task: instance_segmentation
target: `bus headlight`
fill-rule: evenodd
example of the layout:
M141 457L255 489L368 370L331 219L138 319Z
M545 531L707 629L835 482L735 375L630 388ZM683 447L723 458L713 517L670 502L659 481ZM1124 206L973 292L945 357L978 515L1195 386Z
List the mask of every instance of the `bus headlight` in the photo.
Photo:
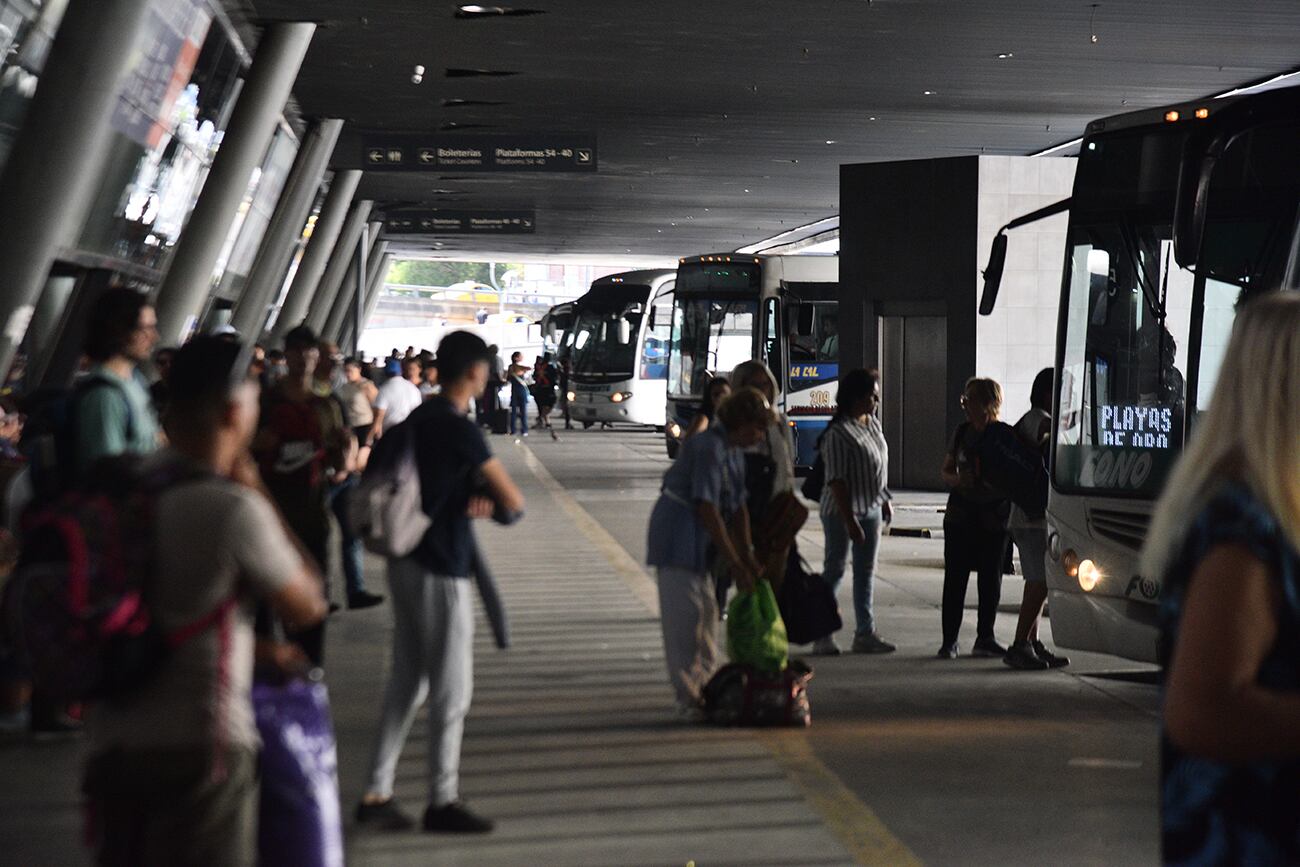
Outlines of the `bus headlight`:
M620 403L631 398L633 394L630 392L616 392L609 397L612 403Z
M1078 565L1078 582L1081 588L1085 592L1090 592L1095 589L1102 579L1103 575L1101 571L1091 559L1085 559Z
M569 391L566 395L566 399L570 402L576 402L576 395L574 391Z
M680 425L675 422L670 422L667 426L667 431L670 437L675 440L680 440L682 432Z

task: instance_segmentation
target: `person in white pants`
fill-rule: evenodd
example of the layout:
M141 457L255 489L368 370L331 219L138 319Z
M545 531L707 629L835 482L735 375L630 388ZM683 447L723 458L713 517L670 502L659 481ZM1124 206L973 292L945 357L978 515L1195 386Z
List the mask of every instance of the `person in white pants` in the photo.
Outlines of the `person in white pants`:
M473 614L470 575L475 554L469 519L487 517L509 524L522 514L524 499L498 460L492 457L481 431L467 415L472 398L483 393L488 377L488 347L476 336L464 331L448 334L440 344L437 360L442 391L412 412L405 423L411 425L424 509L433 523L417 548L410 556L389 560L389 581L394 613L393 664L385 695L368 788L356 812L357 825L384 830L406 830L415 822L399 808L392 794L397 762L418 708L429 699L428 802L421 825L429 832L486 832L493 828L492 822L471 812L459 799L459 764L463 728L472 693ZM370 467L383 467L383 455L377 450Z

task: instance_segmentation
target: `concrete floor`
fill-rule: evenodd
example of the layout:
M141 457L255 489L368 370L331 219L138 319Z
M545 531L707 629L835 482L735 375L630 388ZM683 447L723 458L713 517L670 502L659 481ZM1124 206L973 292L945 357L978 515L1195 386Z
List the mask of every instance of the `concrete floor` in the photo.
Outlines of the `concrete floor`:
M512 615L516 646L499 653L481 627L476 648L476 692L464 749L463 794L472 805L500 821L494 835L476 839L347 833L350 864L590 865L1041 864L1145 864L1158 862L1156 779L1157 694L1144 667L1079 653L1065 672L1013 673L996 660L937 661L942 540L892 536L884 540L875 602L879 631L900 646L893 656L819 659L811 693L815 723L809 730L756 732L685 726L672 719L651 582L641 565L646 524L665 465L661 435L626 429L561 432L560 442L533 435L522 444L497 436L492 443L530 499L527 520L516 528L483 527L482 536ZM57 865L88 863L78 844L76 783L80 744L11 740L0 745L0 864ZM335 616L330 626L328 659L345 817L362 790L387 662L390 613L384 608ZM423 807L425 739L418 721L399 768L397 794L414 813ZM898 526L939 529L941 496L899 495ZM1020 594L1019 578L1007 577L998 633L1009 639ZM813 520L800 545L816 568L821 558L820 529ZM963 648L973 639L973 588ZM382 563L370 563L376 589L382 588ZM840 598L851 633L847 580Z

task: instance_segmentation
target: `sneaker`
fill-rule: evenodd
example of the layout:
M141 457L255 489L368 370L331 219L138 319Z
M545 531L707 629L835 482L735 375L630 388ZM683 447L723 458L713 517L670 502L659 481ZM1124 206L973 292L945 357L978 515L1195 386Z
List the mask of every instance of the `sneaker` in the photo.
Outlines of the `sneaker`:
M363 827L383 831L402 831L412 829L415 824L414 820L400 810L394 798L390 798L382 802L371 804L362 803L358 804L355 814L356 824Z
M348 608L351 610L358 610L373 607L382 603L385 598L383 595L368 593L370 592L362 591L348 597Z
M1061 668L1069 665L1070 661L1068 657L1057 655L1049 651L1041 641L1035 640L1032 644L1035 654L1046 663L1048 668Z
M941 646L937 653L937 658L943 659L954 660L959 657L959 651L956 644L945 644Z
M852 652L866 654L877 654L890 653L896 651L896 646L880 638L878 634L872 632L871 634L855 636L852 645Z
M1044 670L1049 667L1047 661L1036 655L1035 648L1027 641L1013 643L1003 658L1004 663L1010 667L1019 670Z
M814 642L812 647L811 654L815 656L836 656L841 654L841 650L830 635Z
M473 813L462 802L455 802L436 808L431 805L425 811L422 824L425 832L468 833L486 833L494 829L494 822Z
M986 639L977 639L973 646L971 656L978 658L1002 658L1006 656L1007 649L998 644L995 639L990 638Z

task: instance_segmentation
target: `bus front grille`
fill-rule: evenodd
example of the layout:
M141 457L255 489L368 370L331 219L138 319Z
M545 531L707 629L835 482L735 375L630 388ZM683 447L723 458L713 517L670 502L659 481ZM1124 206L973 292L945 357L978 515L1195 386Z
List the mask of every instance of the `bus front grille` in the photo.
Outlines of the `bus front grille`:
M1140 549L1144 541L1150 522L1150 515L1145 513L1108 509L1094 508L1089 510L1089 519L1094 533L1098 536L1105 538L1134 550Z

